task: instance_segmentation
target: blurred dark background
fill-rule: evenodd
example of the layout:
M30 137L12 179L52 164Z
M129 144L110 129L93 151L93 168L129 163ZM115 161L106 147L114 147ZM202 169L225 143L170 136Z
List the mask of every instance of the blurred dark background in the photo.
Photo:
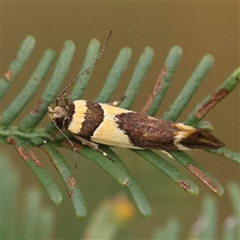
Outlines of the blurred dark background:
M72 65L65 82L74 78L80 69L87 45L92 38L96 38L103 44L108 36L109 30L114 30L106 51L96 67L84 96L88 100L93 100L98 93L121 47L129 46L133 53L129 66L112 100L118 99L122 96L130 78L136 62L146 46L151 46L156 53L133 109L138 112L146 101L156 80L167 55L172 46L179 45L183 50L183 55L181 59L168 94L157 114L159 118L168 108L192 73L201 58L208 53L213 55L215 62L211 70L179 120L184 120L188 113L194 106L219 85L239 66L239 6L237 2L204 2L155 2L149 3L125 2L25 2L17 1L13 2L1 2L1 75L5 72L25 37L31 34L36 40L36 46L31 57L20 74L2 103L2 109L5 109L30 77L44 51L50 47L59 54L62 46L67 39L71 39L76 45L76 50ZM200 181L176 163L172 162L187 175L193 179L200 189L200 194L196 197L187 194L163 174L129 150L121 149L115 149L127 165L149 200L153 213L149 219L142 218L139 213L119 236L131 239L150 238L155 227L162 225L169 216L178 216L184 224L183 238L190 224L194 221L201 208L201 201L205 194L214 195ZM57 174L42 151L38 150L37 154L58 182L64 194L64 200L60 206L54 206L42 189L46 204L55 209L57 216L57 222L55 227L54 238L68 239L79 238L82 230L87 224L92 212L99 202L119 192L126 192L124 188L118 184L101 169L90 161L78 156L78 167L75 173L86 202L89 216L85 221L81 222L77 220L74 214L71 203ZM211 121L214 126L214 135L226 143L226 147L239 153L239 86L204 118ZM238 165L220 157L209 154L203 151L194 151L189 154L226 187L227 182L231 180L238 180L239 172ZM23 188L29 185L33 185L40 189L42 188L32 173L11 147L3 145L4 151L10 152L15 165L20 169L24 176L21 181ZM227 194L221 197L216 197L218 201L220 210L219 215L221 220L231 213L229 198ZM37 104L38 96L36 96L13 124L17 126L23 116L33 110ZM50 76L49 74L42 84L38 94L43 90ZM45 127L50 120L46 117L40 126ZM74 166L74 160L69 158L69 164ZM63 151L66 157L72 155Z

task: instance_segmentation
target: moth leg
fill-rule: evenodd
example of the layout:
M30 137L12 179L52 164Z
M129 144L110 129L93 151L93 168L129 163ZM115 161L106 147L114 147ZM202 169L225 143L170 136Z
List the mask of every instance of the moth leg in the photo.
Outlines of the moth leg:
M68 142L71 146L74 151L75 155L75 159L76 159L76 155L77 149L74 144L64 132L65 128L64 127L60 128L59 128L54 120L52 122L55 126L58 131L53 135L49 137L50 138L45 140L41 143L36 145L37 147L38 145L38 147L43 145L44 144L49 143L47 142L54 141L61 133L64 137Z
M114 101L110 103L107 104L114 106L117 106L122 103L122 101L127 97L125 96L124 95L121 99Z
M54 141L61 133L62 132L58 131L53 135L48 138L50 139L47 139L43 140L43 142L36 145L36 146L40 147L38 146L42 146L42 145L47 143L51 141Z
M153 91L150 95L146 103L142 109L141 109L140 113L142 114L146 114L149 109L151 106L157 94L161 88L162 84L162 81L165 75L166 71L165 65L162 69L153 89Z
M166 154L169 158L174 159L172 155L168 152L164 150L160 150L162 153Z
M87 146L90 147L90 148L95 150L100 153L104 156L106 157L113 162L115 161L113 159L109 157L107 153L98 148L98 144L94 143L83 138L78 135L74 134L73 135L74 137L82 143L82 144Z

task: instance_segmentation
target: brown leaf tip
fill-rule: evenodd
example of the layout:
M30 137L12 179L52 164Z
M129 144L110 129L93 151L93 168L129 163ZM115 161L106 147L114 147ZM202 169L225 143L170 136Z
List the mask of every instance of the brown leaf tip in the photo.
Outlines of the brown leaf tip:
M31 158L38 167L44 168L42 164L35 154L33 153L35 152L29 151L30 156Z
M29 159L29 157L27 153L23 147L22 146L18 146L20 147L17 147L17 151L23 160L25 161Z
M223 88L224 89L222 89L215 93L211 95L210 99L204 104L203 104L201 108L199 108L195 115L198 119L200 119L209 111L222 99L228 94L228 90Z
M71 177L68 177L68 186L71 188L75 188L77 184L76 181L76 180L73 176L69 176Z
M209 178L198 168L192 164L190 164L187 166L190 171L195 175L211 189L214 193L218 193L219 191L219 189L217 185Z
M190 189L192 187L184 181L180 181L179 180L178 185L186 191Z
M9 70L10 71L7 71L4 75L4 76L6 79L6 80L10 81L13 75L13 72Z

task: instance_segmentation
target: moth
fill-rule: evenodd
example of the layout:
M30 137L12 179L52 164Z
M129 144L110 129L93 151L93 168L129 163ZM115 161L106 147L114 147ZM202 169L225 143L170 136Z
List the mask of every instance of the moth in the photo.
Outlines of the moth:
M111 34L111 31L103 48L93 63L85 70L81 73L66 86L56 100L51 103L48 107L48 115L59 131L66 137L73 147L75 146L64 133L65 130L72 134L74 138L78 140L83 144L98 151L108 158L107 154L98 148L98 144L104 144L110 146L133 149L153 149L165 151L197 149L204 149L206 148L217 149L226 145L206 130L185 125L182 123L168 121L160 119L117 107L120 102L115 102L111 104L94 102L82 100L76 100L72 102L66 96L66 91L73 83L90 69L98 60L104 51ZM65 103L60 105L61 100ZM55 103L55 107L51 106Z

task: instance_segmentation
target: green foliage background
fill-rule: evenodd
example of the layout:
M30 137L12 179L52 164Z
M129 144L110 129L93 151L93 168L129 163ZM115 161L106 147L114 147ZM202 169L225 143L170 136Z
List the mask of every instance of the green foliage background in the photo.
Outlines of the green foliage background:
M111 29L113 30L112 38L104 55L93 72L92 79L84 92L83 98L87 100L95 99L103 85L120 49L129 46L132 50L132 56L111 101L118 99L122 97L145 46L151 46L154 50L155 56L147 73L132 109L139 111L146 101L161 69L172 46L180 45L183 50L183 56L175 73L173 82L156 116L161 117L175 99L205 53L211 53L215 59L215 63L193 98L179 118L183 122L189 113L204 97L213 92L219 84L229 77L233 70L239 67L239 34L238 3L228 2L201 2L154 2L150 3L128 2L122 3L108 2L34 2L7 1L2 3L1 33L2 77L8 69L9 63L13 61L20 45L27 35L33 35L37 41L35 49L32 54L30 60L26 62L22 71L2 102L1 111L5 110L23 88L42 57L45 50L49 48L54 49L57 59L62 51L62 46L66 39L72 39L77 46L71 66L65 78L65 83L75 77L84 58L86 46L93 37L97 37L102 44ZM114 150L123 161L144 193L152 209L152 216L146 220L137 212L135 217L115 238L119 239L150 238L155 228L162 225L172 216L176 216L184 223L181 227L180 236L185 238L191 225L195 222L201 207L202 198L208 193L214 195L204 185L183 167L174 161L168 161L183 174L193 181L201 189L197 197L185 192L160 171L131 151L115 148ZM84 157L78 156L78 167L73 173L83 194L88 212L88 216L84 221L80 221L76 218L73 206L61 178L46 155L36 148L30 147L37 155L54 180L62 195L63 200L59 206L54 205L47 194L41 187L36 177L23 162L12 146L1 144L2 148L9 152L16 168L22 173L18 188L22 197L29 184L40 190L44 205L50 207L56 214L53 238L58 239L71 239L81 237L84 230L89 223L94 210L101 201L122 191L127 192L124 187L115 181L99 167ZM227 143L226 147L239 153L239 87L204 118L214 123L214 134ZM222 228L222 221L233 212L229 199L227 184L228 180L238 180L239 167L235 163L223 158L201 151L194 151L189 154L194 159L219 180L221 184L225 189L225 194L221 197L215 196L218 207L218 228ZM27 106L13 122L11 126L19 126L24 117L36 109L37 103L52 75L57 62L54 60L53 66ZM75 161L73 153L57 148L66 159L73 170ZM49 123L49 119L45 117L39 124L39 128L45 128ZM219 237L223 235L218 229ZM64 76L60 73L59 79ZM21 221L25 216L20 216ZM14 179L15 175L9 175ZM129 201L133 202L129 195Z

